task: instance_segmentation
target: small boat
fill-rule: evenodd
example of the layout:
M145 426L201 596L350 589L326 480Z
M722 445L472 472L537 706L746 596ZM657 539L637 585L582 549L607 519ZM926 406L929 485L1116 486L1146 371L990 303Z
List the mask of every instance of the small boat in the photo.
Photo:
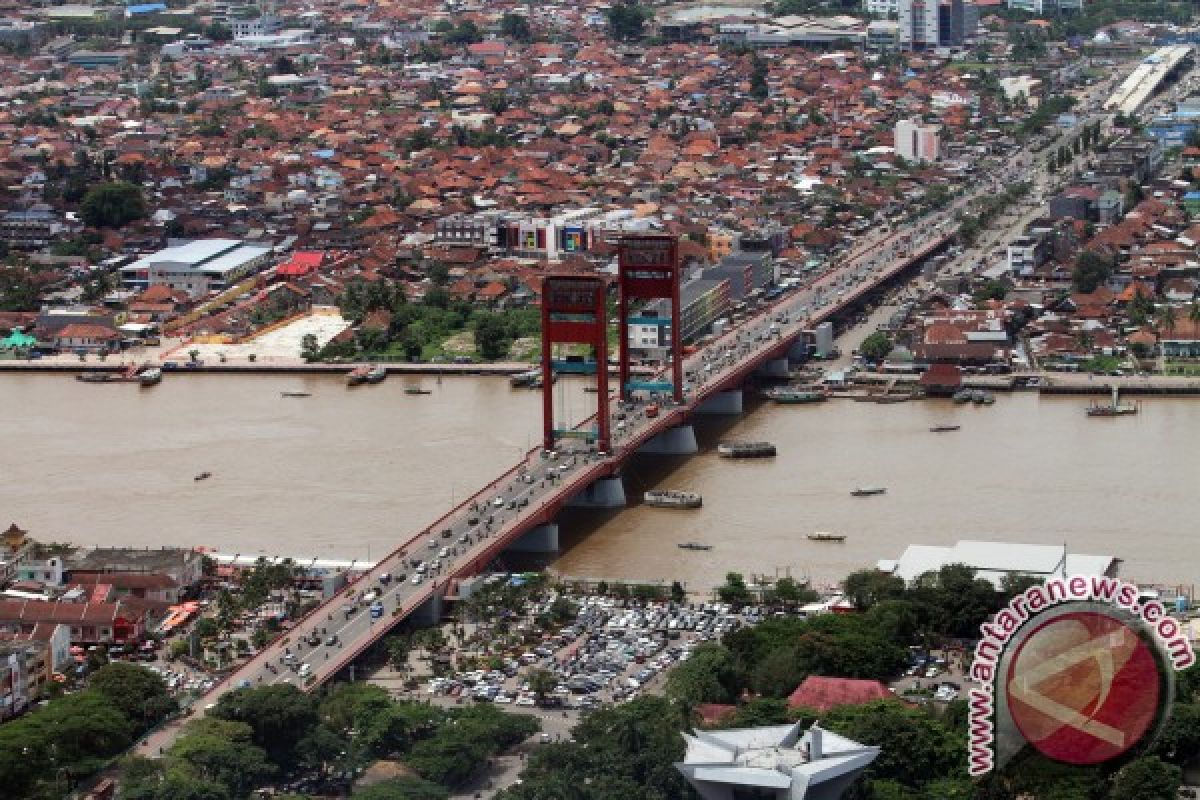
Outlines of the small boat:
M410 395L428 395L432 393L431 390L418 387L406 387L403 393Z
M543 384L541 369L534 369L510 376L510 386L513 388L540 388Z
M204 471L194 476L194 481L200 481L205 480L211 477L212 473L208 471Z
M598 391L597 387L591 386L585 386L583 390L586 393L597 393Z
M161 369L157 367L147 367L136 373L136 378L141 387L148 387L153 386L161 382L163 374Z
M764 393L767 398L779 404L806 404L824 402L829 398L828 392L820 388L785 387L770 389Z
M88 372L75 375L77 381L92 383L104 383L116 381L117 377L109 373Z
M839 542L845 541L846 537L845 535L819 531L807 535L807 539L814 541Z
M677 547L683 549L701 551L711 550L713 546L712 545L694 542L677 543Z
M374 365L368 368L365 380L370 384L377 384L383 382L387 376L387 372L386 368L380 365Z
M347 386L357 386L366 382L370 368L366 366L361 366L355 368L348 373L346 377Z
M959 425L938 425L929 428L930 432L940 433L943 432L950 432L959 430L962 427Z
M693 509L702 507L702 496L696 492L676 490L652 490L644 493L644 501L649 507Z
M296 392L284 391L280 393L283 398L304 398L309 397L312 395L307 392Z
M774 457L777 453L775 445L768 442L746 442L733 441L719 443L717 449L718 455L727 458L763 458Z
M963 388L955 392L952 397L953 402L957 404L963 404L971 401L973 397L973 393L972 390Z
M851 495L857 497L862 497L886 494L886 487L860 487L851 491Z

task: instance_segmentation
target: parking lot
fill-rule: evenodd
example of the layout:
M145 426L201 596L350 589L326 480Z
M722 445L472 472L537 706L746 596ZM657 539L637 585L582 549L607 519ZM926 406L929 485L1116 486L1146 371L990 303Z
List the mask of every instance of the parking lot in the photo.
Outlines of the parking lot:
M669 667L687 658L699 643L716 639L760 618L754 607L735 614L728 605L716 603L675 604L663 601L643 602L596 596L567 596L577 609L573 620L557 631L547 631L523 652L505 654L496 668L464 670L431 679L421 685L420 692L461 702L470 701L527 707L539 705L529 675L540 669L553 674L556 685L543 687L542 707L589 710L605 703L625 701L643 692L660 688L660 678ZM527 610L535 617L546 613L558 597L553 593Z

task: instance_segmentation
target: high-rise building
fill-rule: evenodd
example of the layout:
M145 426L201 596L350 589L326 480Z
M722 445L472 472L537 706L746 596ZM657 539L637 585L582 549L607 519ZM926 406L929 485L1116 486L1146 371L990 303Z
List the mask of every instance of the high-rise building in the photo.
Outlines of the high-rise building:
M924 125L917 121L909 120L899 120L895 127L895 153L909 162L935 162L939 156L939 127L930 125Z
M923 50L938 47L954 47L961 46L968 32L966 22L967 15L964 0L897 0L897 11L899 23L899 44L902 49Z
M888 17L894 16L898 11L898 4L897 0L864 0L864 9L867 13Z

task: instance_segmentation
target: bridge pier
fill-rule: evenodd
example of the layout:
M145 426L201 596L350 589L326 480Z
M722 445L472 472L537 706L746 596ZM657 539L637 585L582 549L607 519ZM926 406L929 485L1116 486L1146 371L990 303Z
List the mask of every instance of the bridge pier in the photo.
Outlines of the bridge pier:
M506 549L507 552L535 553L559 553L559 526L555 523L548 523L531 529Z
M696 408L695 413L702 414L711 414L726 415L741 414L743 410L743 392L738 389L717 393L707 398Z
M572 498L567 505L576 508L605 509L626 507L626 499L622 480L618 475L599 479Z
M443 616L443 598L440 592L436 591L428 600L418 607L409 615L409 619L415 624L428 627L440 624Z
M764 362L757 371L759 375L771 378L790 378L789 363L787 357L779 359L774 359Z
M689 425L682 425L662 432L646 442L640 447L638 452L653 455L688 455L697 453L699 449L693 427Z

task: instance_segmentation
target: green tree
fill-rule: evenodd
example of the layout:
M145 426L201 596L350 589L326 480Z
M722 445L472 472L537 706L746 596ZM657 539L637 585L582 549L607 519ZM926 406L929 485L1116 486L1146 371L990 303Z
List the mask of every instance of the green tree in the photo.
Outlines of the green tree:
M553 691L558 684L558 677L552 672L545 669L536 669L528 675L529 689L535 694L537 702L541 704L546 696Z
M715 643L705 643L696 648L688 659L682 662L668 673L665 692L668 697L689 709L703 703L725 703L733 699L733 690L740 681L735 662L729 650L723 646Z
M883 700L860 706L842 706L827 712L821 720L822 726L864 744L881 746L881 752L867 772L868 779L881 778L893 780L912 788L919 788L931 780L949 776L966 766L961 736L945 729L935 720L922 711L908 708L894 701Z
M1171 763L1184 767L1200 756L1200 706L1187 703L1176 703L1172 709L1171 714L1154 743L1153 754Z
M491 361L507 357L511 344L508 329L501 316L494 314L486 314L479 317L475 324L474 338L476 349L482 358Z
M716 591L721 601L736 606L746 605L753 600L753 596L746 584L742 573L729 572L723 585L718 587Z
M93 227L119 228L135 220L143 218L147 211L145 201L139 188L129 183L116 182L97 184L88 190L81 203L80 214L85 223Z
M1077 291L1083 293L1090 293L1107 281L1111 274L1113 265L1110 260L1090 250L1084 250L1078 256L1072 274L1072 281Z
M158 722L178 706L170 696L164 682L160 676L140 666L123 662L112 662L102 667L93 674L89 682L89 689L105 698L127 718L142 727L148 727Z
M622 0L607 9L606 13L610 35L618 41L633 41L641 38L645 23L652 15L651 11L632 0Z
M301 349L301 357L307 362L312 362L318 359L320 348L316 334L309 333L302 336Z
M867 361L881 362L892 350L892 343L888 336L880 330L872 333L860 344L859 351Z
M905 592L905 584L902 578L873 569L855 571L847 577L844 584L846 596L861 610L869 609L877 603L899 597Z
M1117 772L1110 795L1110 800L1176 800L1182 780L1182 770L1178 766L1164 762L1156 756L1145 756L1128 763Z
M444 800L449 797L449 791L441 785L419 778L410 776L387 780L358 790L353 793L354 800Z
M765 60L756 52L752 54L751 63L752 68L750 80L750 95L758 99L766 99L769 93L768 78L768 66Z
M509 12L502 15L500 26L501 34L507 38L520 42L526 43L532 41L533 35L528 19L525 15Z
M316 706L313 698L289 684L239 689L222 695L208 716L221 720L229 720L243 723L251 727L253 743L264 750L272 763L287 771L292 769L297 763L296 745L318 722Z
M462 20L451 30L444 35L443 40L449 44L463 45L481 41L483 37L477 25L472 20Z
M267 761L265 750L252 743L253 731L249 724L217 719L203 719L189 725L189 730L173 744L168 754L168 773L174 767L180 768L184 773L225 787L231 797L243 797L272 775L275 770Z

